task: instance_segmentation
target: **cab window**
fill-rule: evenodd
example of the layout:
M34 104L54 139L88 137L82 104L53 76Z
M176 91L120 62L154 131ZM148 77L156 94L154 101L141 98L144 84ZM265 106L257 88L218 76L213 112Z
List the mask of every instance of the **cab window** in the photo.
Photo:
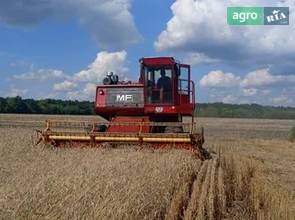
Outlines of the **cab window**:
M146 85L147 93L146 91L147 97L147 103L150 104L161 103L163 104L172 102L172 69L168 67L145 67L145 73Z
M179 72L178 89L178 93L182 95L188 95L189 91L189 68L187 67L180 67Z

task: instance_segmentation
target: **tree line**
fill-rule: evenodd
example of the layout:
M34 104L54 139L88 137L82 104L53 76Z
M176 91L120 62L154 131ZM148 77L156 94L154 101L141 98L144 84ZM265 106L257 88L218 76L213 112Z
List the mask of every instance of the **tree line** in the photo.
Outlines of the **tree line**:
M196 111L196 115L200 117L214 117L237 118L251 118L272 119L295 119L295 108L291 107L284 107L264 106L256 104L235 104L213 103L207 104L198 104Z
M41 114L66 114L73 115L71 114L80 115L90 115L94 114L94 103L87 101L69 101L49 99L40 100L28 99L23 99L18 96L16 97L0 98L0 113L18 113Z
M70 101L50 99L37 100L31 99L23 99L18 96L16 97L0 98L0 113L17 113L40 114L58 114L81 115L94 115L94 103L89 101ZM213 103L198 103L196 108L195 115L201 117L215 117L238 118L252 118L275 119L295 119L295 108L291 107L283 107L263 106L256 104L235 104Z

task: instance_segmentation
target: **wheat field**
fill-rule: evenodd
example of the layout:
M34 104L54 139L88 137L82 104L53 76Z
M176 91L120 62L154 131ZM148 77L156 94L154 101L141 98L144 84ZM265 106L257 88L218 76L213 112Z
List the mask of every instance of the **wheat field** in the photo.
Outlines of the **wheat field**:
M203 118L197 119L198 125L205 128L206 141L205 146L212 155L212 159L201 162L188 152L179 150L161 150L155 151L147 148L141 149L134 145L104 146L98 149L89 148L75 149L63 148L59 149L43 145L33 146L31 138L34 129L40 127L45 119L64 118L75 120L91 120L97 117L79 116L7 115L0 115L0 219L295 219L295 144L287 140L288 133L295 122L290 120L219 119Z

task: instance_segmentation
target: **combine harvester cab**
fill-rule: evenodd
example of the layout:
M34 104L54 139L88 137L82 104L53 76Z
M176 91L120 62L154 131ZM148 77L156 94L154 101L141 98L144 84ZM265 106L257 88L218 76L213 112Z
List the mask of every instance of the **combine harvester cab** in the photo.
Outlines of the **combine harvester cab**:
M99 119L96 121L64 121L52 120L46 121L46 129L39 132L41 141L59 146L67 145L74 146L90 146L95 147L105 142L118 143L133 143L154 148L174 148L190 150L200 159L205 159L205 151L202 147L204 140L203 128L200 132L196 132L196 125L194 121L195 99L195 87L194 83L191 79L190 66L185 64L180 64L170 57L160 57L158 58L144 58L140 59L140 76L138 82L120 81L118 77L111 72L103 79L103 84L96 87L95 112L105 120ZM190 120L186 123L183 122L183 118L189 116Z

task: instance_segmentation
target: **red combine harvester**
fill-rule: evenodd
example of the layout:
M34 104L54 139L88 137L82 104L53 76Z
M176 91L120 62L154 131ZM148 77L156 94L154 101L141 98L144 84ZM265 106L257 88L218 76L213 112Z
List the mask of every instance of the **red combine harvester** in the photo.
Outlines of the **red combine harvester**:
M40 132L42 141L46 143L51 143L57 146L67 143L67 144L83 146L84 145L97 146L103 142L115 142L134 143L155 148L175 148L191 150L202 160L205 158L205 152L202 147L204 140L203 129L198 133L195 126L193 113L195 109L195 86L190 74L190 65L178 63L173 57L160 57L156 58L143 58L139 60L140 64L140 76L138 82L123 81L119 81L118 76L110 72L103 80L103 85L97 86L96 90L95 109L96 113L107 120L99 120L94 122L64 121L51 120L46 121L46 129ZM186 123L183 122L183 116L189 116L190 120Z

